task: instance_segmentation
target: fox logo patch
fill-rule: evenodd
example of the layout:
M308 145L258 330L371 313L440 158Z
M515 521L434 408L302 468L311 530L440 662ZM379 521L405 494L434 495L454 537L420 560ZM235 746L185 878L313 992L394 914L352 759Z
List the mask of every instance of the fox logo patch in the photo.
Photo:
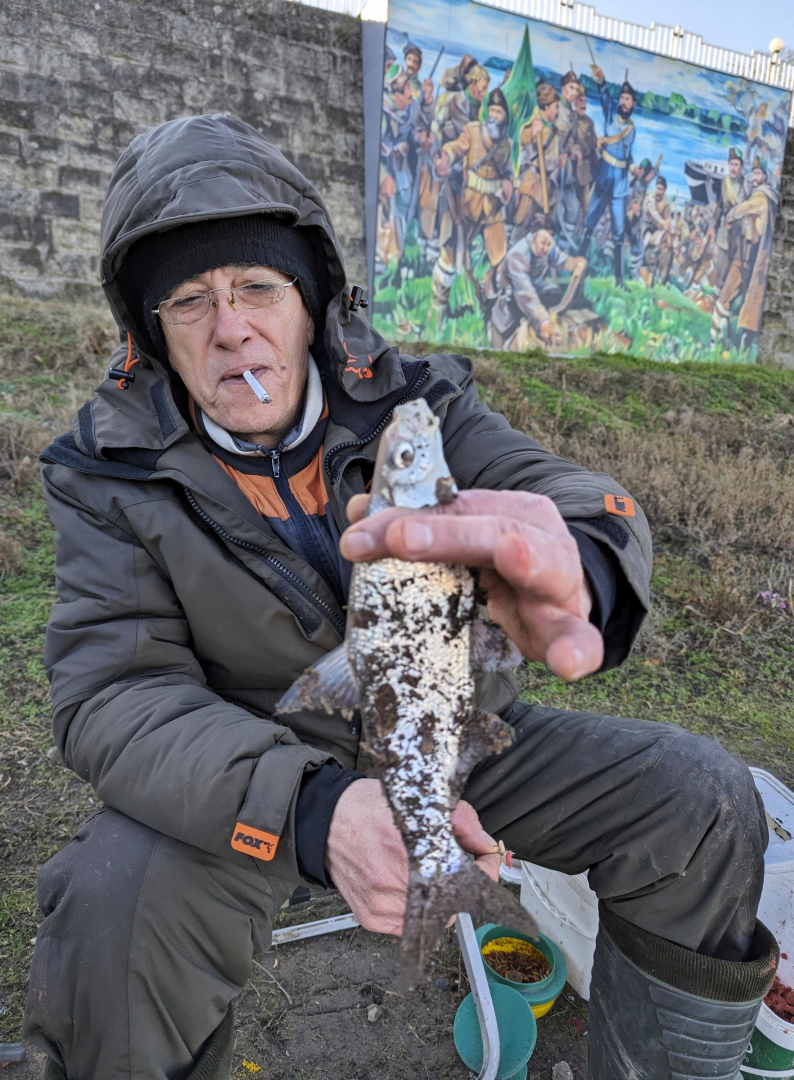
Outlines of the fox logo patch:
M234 849L265 861L271 861L275 855L279 840L278 836L251 827L238 822L235 826L231 843Z
M606 511L615 515L626 517L634 517L636 514L634 503L632 499L625 496L618 496L611 494L605 494L604 497Z

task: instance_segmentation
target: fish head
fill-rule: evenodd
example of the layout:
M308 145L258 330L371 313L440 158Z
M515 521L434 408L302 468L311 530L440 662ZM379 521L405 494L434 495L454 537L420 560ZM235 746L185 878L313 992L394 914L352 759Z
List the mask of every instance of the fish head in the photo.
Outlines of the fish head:
M381 436L375 468L369 514L390 506L418 509L450 501L459 493L445 459L439 421L423 398L395 407L391 421Z

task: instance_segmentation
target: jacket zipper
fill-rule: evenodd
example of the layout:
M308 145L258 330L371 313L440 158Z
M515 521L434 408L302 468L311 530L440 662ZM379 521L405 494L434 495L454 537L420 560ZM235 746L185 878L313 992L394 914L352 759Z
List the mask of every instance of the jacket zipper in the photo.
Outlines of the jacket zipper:
M294 522L305 553L313 553L316 563L305 555L306 560L330 585L329 578L337 580L338 587L330 590L339 598L339 592L341 585L334 567L329 566L327 557L315 542L310 525L307 521L305 512L293 494L287 477L282 476L280 470L280 451L258 446L260 453L270 457L276 489L290 515L290 520Z
M330 479L330 464L331 458L341 451L365 445L380 434L388 424L395 408L409 400L430 376L429 365L426 364L419 376L403 395L387 412L369 433L359 439L350 441L340 444L327 453L325 461L325 466Z
M312 592L299 576L263 548L235 537L226 531L205 512L199 506L188 487L183 487L188 503L197 516L224 540L252 553L258 558L271 566L317 608L321 614L328 620L342 637L345 632L345 624L329 604Z

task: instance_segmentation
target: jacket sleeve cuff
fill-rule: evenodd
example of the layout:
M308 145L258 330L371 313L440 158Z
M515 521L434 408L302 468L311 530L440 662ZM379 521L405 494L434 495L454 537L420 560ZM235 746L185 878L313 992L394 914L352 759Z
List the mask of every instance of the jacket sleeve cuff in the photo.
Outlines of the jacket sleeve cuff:
M569 530L577 543L584 572L593 596L593 605L590 620L600 631L604 639L604 661L597 674L614 668L623 663L630 651L644 617L645 611L626 577L617 558L606 544L602 544L576 528L569 526Z
M611 553L592 538L575 528L569 527L570 532L577 544L584 573L592 594L593 604L589 620L603 633L614 610L617 593L617 569Z
M337 762L327 762L318 769L305 772L300 785L295 808L295 841L297 865L302 878L326 888L334 888L325 866L325 851L332 814L338 800L347 787L356 780L364 778L364 774L353 770L345 770Z

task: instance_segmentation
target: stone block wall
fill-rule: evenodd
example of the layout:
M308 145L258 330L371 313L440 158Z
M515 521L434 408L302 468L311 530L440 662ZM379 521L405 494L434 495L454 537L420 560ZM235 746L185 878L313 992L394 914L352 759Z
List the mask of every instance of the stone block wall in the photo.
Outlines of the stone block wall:
M765 303L759 350L760 361L771 366L794 369L794 128L789 128L781 184L780 195Z
M116 158L135 135L162 121L185 115L224 111L236 114L262 131L315 184L328 205L346 255L351 280L366 282L364 206L364 150L360 22L353 18L280 0L169 0L2 0L0 7L0 287L39 296L97 296L99 231L104 191Z

